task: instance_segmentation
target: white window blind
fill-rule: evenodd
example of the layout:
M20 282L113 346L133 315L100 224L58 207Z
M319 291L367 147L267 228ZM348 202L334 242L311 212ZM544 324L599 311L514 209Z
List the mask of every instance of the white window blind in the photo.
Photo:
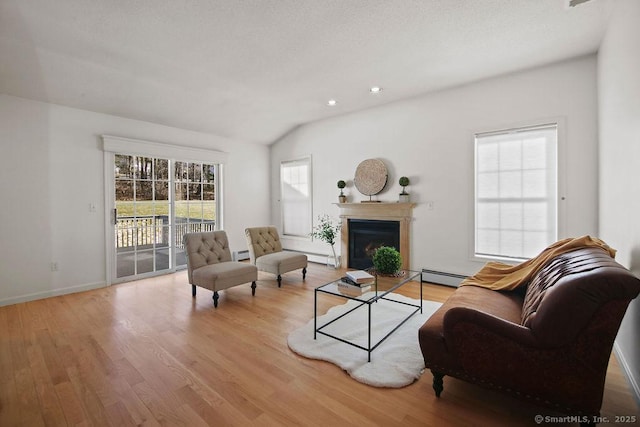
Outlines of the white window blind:
M475 256L524 259L531 258L557 239L557 124L546 125L475 135Z
M281 162L281 197L282 219L283 235L308 237L311 232L312 217L311 196L311 159L309 157L300 159Z

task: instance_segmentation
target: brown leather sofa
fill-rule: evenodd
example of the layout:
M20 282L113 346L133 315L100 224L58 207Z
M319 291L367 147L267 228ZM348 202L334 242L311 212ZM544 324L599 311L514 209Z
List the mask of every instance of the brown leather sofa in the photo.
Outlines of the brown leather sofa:
M559 255L551 259L538 270L526 285L513 291L495 291L476 286L461 286L419 330L419 341L426 366L433 374L433 387L438 398L443 390L443 376L447 375L508 393L569 415L599 416L602 401L606 371L614 340L628 305L640 293L640 280L619 264L605 251L599 248L584 248Z

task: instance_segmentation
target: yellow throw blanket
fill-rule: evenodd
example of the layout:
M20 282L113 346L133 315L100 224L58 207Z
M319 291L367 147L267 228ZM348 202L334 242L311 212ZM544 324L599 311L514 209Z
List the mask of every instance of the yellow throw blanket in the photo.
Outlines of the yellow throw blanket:
M584 236L579 238L570 238L558 241L545 249L537 256L516 266L498 262L489 262L480 270L474 275L462 281L460 286L467 285L473 285L483 287L494 290L513 290L521 285L526 284L535 273L549 260L558 255L578 249L586 247L599 247L607 251L611 257L615 257L616 250L611 248L602 240L588 236Z

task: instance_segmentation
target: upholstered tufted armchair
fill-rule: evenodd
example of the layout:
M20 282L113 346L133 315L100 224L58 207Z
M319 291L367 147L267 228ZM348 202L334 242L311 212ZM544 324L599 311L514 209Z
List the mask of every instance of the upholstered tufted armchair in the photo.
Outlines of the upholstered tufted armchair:
M251 282L252 295L255 295L257 276L257 268L253 265L232 261L227 235L224 231L188 233L183 236L183 241L187 257L188 277L189 282L192 286L192 296L196 296L196 285L213 291L214 308L218 305L219 291L241 284Z
M302 268L303 281L306 276L307 256L303 254L287 251L283 251L282 245L276 227L272 226L248 228L245 231L250 258L251 263L257 266L259 270L271 273L277 275L278 287L280 287L282 278L281 275L287 272Z

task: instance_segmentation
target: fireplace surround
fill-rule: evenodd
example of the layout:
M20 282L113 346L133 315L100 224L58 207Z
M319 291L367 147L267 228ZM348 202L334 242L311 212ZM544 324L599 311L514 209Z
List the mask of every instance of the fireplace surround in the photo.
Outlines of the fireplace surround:
M341 228L341 257L347 268L362 268L355 265L348 265L351 261L349 236L350 230L350 220L375 220L389 222L396 222L399 229L399 244L397 248L401 254L402 260L402 269L410 269L410 225L412 218L414 203L390 203L380 202L378 203L336 203L340 210Z

